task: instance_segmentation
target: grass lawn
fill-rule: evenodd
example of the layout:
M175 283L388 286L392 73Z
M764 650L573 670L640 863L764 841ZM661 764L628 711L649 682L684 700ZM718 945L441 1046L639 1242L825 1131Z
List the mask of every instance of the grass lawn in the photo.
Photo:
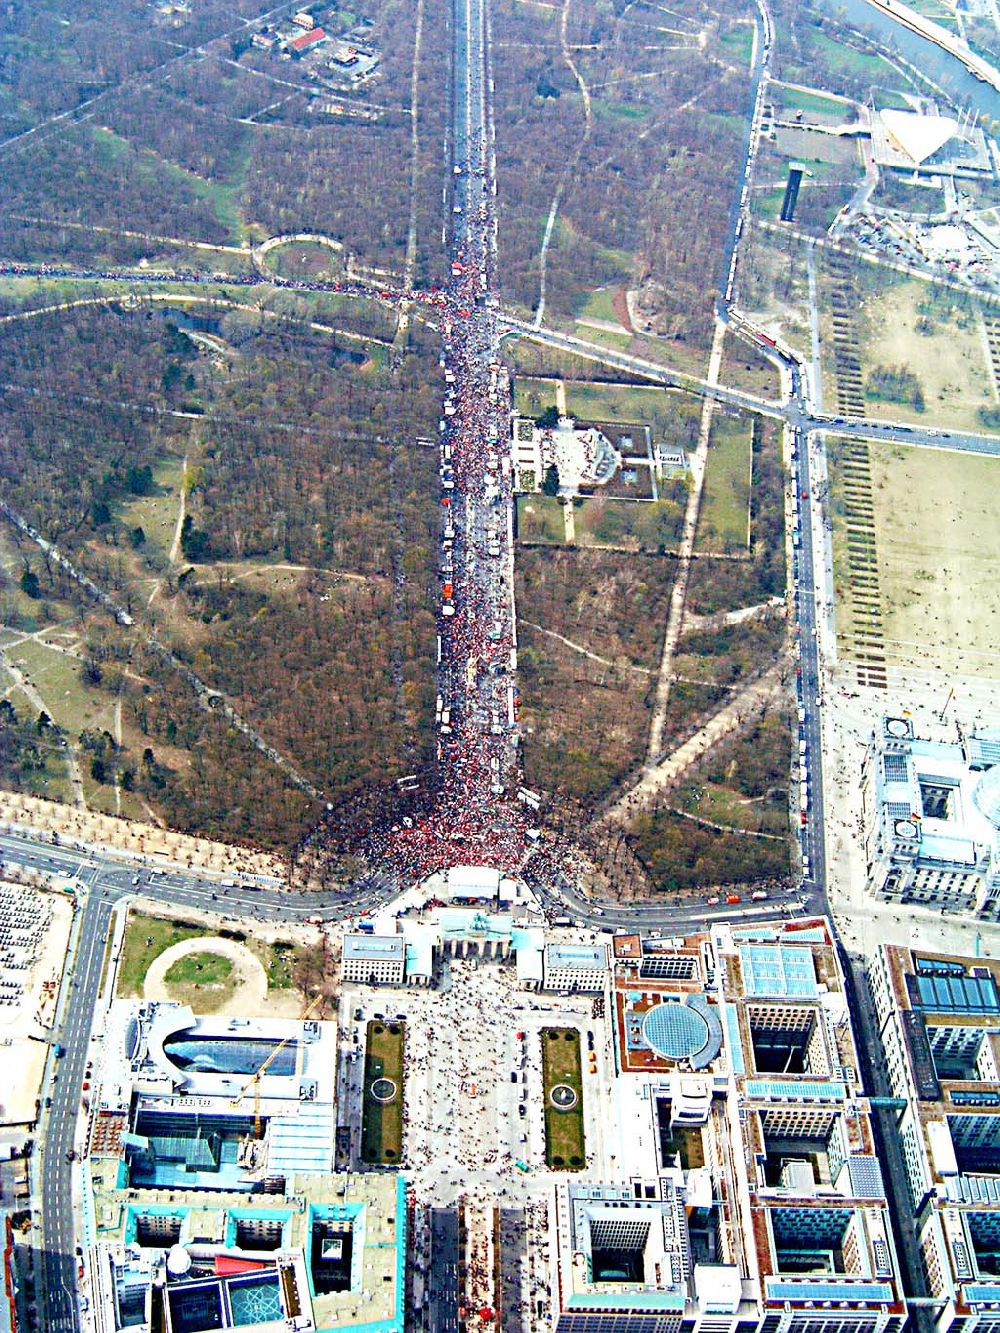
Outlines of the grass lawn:
M628 351L632 344L632 335L624 331L619 332L602 328L577 320L577 335L592 343L618 351Z
M343 272L343 257L329 247L310 242L295 242L283 247L278 247L269 258L269 265L273 271L285 278L312 279L338 275Z
M45 702L46 709L53 721L73 737L86 729L113 731L114 698L107 693L84 685L80 678L81 664L76 657L49 647L38 639L22 641L6 651L12 664L26 674Z
M850 112L850 106L842 100L833 98L817 90L809 91L772 84L777 99L786 110L800 110L821 115L834 115L843 120Z
M306 952L305 946L299 946L286 942L278 941L271 945L264 945L264 956L260 959L264 964L267 973L268 989L293 989L293 973L295 964L299 957ZM255 948L254 952L261 956L260 951ZM252 948L254 942L248 942Z
M1000 667L1000 460L968 454L873 444L870 454L881 606L888 658L904 665L966 675L997 677Z
M128 499L121 504L119 516L121 524L131 529L141 527L144 534L144 550L158 550L163 556L169 552L175 533L183 471L183 460L175 455L167 454L157 462L154 473L155 492L151 495Z
M187 955L177 960L167 971L164 979L169 988L170 997L180 1003L187 1004L197 1013L215 1013L232 998L236 988L232 962L224 956L206 952Z
M555 498L540 494L520 495L517 501L518 540L526 542L541 542L565 544L565 525L562 503Z
M712 783L694 783L676 790L673 803L678 809L719 824L779 835L787 834L789 817L787 799L783 795L775 798L750 798L731 788Z
M541 1031L546 1150L546 1165L559 1170L581 1170L586 1164L583 1100L582 1062L579 1032L574 1029L546 1028ZM561 1110L551 1100L552 1089L560 1085L570 1086L576 1094L576 1102L569 1109Z
M402 1158L404 1091L404 1056L405 1025L400 1022L384 1023L373 1019L367 1024L364 1075L364 1100L362 1124L362 1161L384 1165L400 1165ZM383 1104L372 1095L372 1086L379 1078L390 1079L395 1085L395 1092L391 1101Z
M752 449L752 426L749 420L716 414L713 418L699 520L697 544L701 551L716 552L747 546L749 538L749 513Z
M515 379L515 411L520 414L535 417L539 416L547 407L556 405L557 379L540 378L518 375Z
M614 307L614 292L607 287L594 290L587 295L586 299L577 313L577 319L588 319L605 321L620 327L620 322Z
M204 935L207 929L202 925L158 918L138 912L130 912L123 941L118 971L116 992L119 997L141 997L143 985L149 968L154 960L168 948L181 941Z
M164 980L170 984L217 984L231 978L233 967L231 960L223 955L207 952L189 954L177 960L167 971Z
M742 64L749 64L753 41L753 28L747 24L732 29L722 34L719 40L719 45L728 55L732 59Z
M742 388L764 397L775 398L780 390L780 379L777 369L755 348L727 331L724 346L723 369L720 377L723 383Z
M836 38L813 28L810 32L811 43L821 58L831 70L842 72L875 82L881 81L892 67L879 56L867 54L848 46Z
M605 384L575 381L566 383L567 407L570 415L581 419L612 422L631 422L650 424L657 412L664 413L669 401L665 389L621 384Z

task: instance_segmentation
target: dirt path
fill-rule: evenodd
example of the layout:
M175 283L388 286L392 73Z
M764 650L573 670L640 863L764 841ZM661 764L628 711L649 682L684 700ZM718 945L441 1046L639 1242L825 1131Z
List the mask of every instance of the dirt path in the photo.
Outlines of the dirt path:
M624 822L631 819L662 791L680 778L689 767L726 736L742 725L748 714L763 709L780 698L783 690L784 663L779 663L757 680L751 683L707 722L703 728L677 749L643 772L636 784L604 812L603 819Z
M178 563L183 526L186 515L186 500L189 462L189 456L186 450L183 462L180 489L179 505L174 535L168 557L172 566Z
M584 129L576 151L566 166L557 184L548 215L539 258L539 298L536 312L535 327L540 329L544 316L546 293L546 275L547 255L560 205L566 184L575 173L592 132L592 109L590 92L573 58L567 36L570 0L563 0L560 22L560 43L562 58L576 81L582 97L584 113Z
M657 764L661 753L673 672L673 660L683 624L690 567L697 530L707 457L708 445L715 404L713 398L707 396L703 401L697 448L690 459L691 483L681 540L678 547L675 582L672 589L650 726L645 764L648 769ZM725 324L716 319L706 381L710 386L719 382L726 330Z
M610 668L618 668L620 664L596 654L579 644L552 630L530 621L523 620L519 622L534 630L557 640L572 650L589 659ZM650 674L649 668L631 664L626 664L627 669L644 674Z

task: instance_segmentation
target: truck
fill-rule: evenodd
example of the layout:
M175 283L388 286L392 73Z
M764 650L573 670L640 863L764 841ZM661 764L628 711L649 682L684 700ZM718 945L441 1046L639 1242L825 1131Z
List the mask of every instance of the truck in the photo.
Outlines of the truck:
M358 923L358 931L361 933L370 934L374 934L374 923L370 921L362 921Z

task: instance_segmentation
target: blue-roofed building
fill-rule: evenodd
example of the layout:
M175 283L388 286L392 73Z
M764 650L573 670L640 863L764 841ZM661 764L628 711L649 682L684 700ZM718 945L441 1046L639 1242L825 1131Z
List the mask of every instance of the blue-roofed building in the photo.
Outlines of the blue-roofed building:
M347 983L401 986L405 983L406 961L406 947L404 937L398 934L384 935L358 933L344 935L342 946L341 979Z
M905 1105L898 1122L913 1216L928 1275L929 1293L939 1304L935 1313L938 1333L993 1322L1000 1314L1000 963L990 958L965 958L924 950L882 945L871 968L872 992L890 1089Z
M337 1034L332 1022L195 1015L181 1005L116 1000L109 1012L91 1109L90 1138L82 1165L85 1257L94 1327L101 1333L144 1328L170 1333L197 1333L210 1329L298 1330L302 1333L403 1333L407 1207L404 1180L385 1174L335 1175Z
M609 964L608 949L605 944L586 945L549 943L545 947L543 957L543 989L560 992L602 992L607 982Z
M886 717L874 734L863 765L864 839L869 890L878 898L904 903L915 902L995 920L1000 916L1000 729L985 729L956 741L931 741L916 736L910 718Z
M719 923L703 934L618 956L613 994L618 1030L618 1077L613 1093L619 1166L631 1189L615 1199L601 1186L570 1191L572 1206L561 1220L569 1248L556 1333L616 1333L608 1311L618 1308L621 1333L708 1333L899 1333L907 1319L886 1190L860 1077L845 988L829 922L821 919L750 926ZM645 1269L650 1241L642 1221L656 1201L668 1250ZM670 1299L682 1289L671 1285L677 1265L684 1274L684 1305L671 1322ZM584 1223L607 1216L609 1226L586 1233ZM647 952L657 967L642 969Z
M115 1189L112 1172L98 1156L90 1169L94 1192L94 1239L87 1255L93 1319L100 1333L115 1333L127 1329L159 1329L166 1333L200 1333L207 1329L251 1329L264 1333L293 1329L312 1333L403 1333L407 1226L405 1181L389 1175L287 1176L280 1192L245 1197L224 1192L153 1195Z

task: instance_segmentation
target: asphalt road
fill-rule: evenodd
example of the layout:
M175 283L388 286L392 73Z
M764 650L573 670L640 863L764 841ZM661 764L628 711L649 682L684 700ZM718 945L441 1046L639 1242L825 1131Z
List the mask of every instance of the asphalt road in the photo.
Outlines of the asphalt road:
M821 756L821 705L822 694L817 617L812 514L807 444L804 436L796 430L793 478L798 499L795 508L798 517L793 550L799 657L796 686L800 712L799 737L805 741L806 788L808 799L806 821L801 830L801 848L809 870L803 881L806 888L825 889L826 877L824 830L825 810Z
M459 1261L459 1229L457 1208L433 1208L429 1214L430 1228L429 1285L427 1293L428 1333L456 1333L458 1327L459 1305L458 1265Z

